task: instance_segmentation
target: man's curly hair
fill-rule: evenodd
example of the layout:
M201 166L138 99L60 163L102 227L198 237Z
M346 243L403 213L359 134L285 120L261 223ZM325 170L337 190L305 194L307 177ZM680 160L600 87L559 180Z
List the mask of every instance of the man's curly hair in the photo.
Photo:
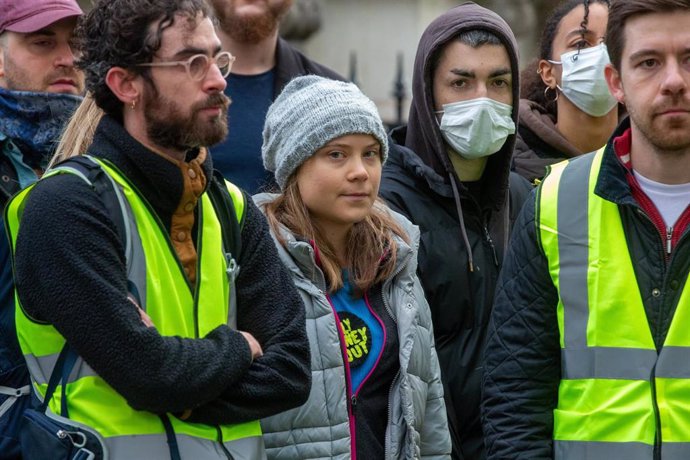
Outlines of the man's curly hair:
M111 91L105 81L107 73L112 67L118 66L143 75L148 78L147 68L137 67L138 64L151 62L154 55L160 48L164 30L172 25L176 15L181 14L193 22L199 15L213 19L212 12L204 0L99 0L94 7L79 23L76 33L77 46L82 54L76 65L85 72L87 90L92 93L97 105L110 115L119 120L122 119L122 103ZM151 24L158 24L153 29Z

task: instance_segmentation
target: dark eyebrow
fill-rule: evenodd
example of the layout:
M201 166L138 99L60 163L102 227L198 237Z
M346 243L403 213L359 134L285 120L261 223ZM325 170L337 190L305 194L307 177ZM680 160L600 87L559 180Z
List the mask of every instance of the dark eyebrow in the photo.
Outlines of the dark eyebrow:
M53 30L47 29L40 29L40 30L24 34L28 38L29 38L37 36L55 36L56 34Z
M566 38L573 36L593 35L595 33L591 30L583 28L579 28L571 31L566 34Z
M201 54L207 55L208 49L201 48L197 47L191 47L191 46L183 49L174 54L172 57L175 58L190 56L196 55ZM223 50L219 44L213 48L213 56L217 55L217 54Z
M493 71L489 76L491 78L499 77L500 76L504 76L509 75L507 76L512 76L512 71L508 68L501 68Z
M649 56L655 56L659 55L659 51L652 49L642 49L631 54L628 58L628 60L636 60L642 57Z
M468 70L463 69L459 69L451 69L450 72L455 75L464 77L469 78L476 78L476 73ZM489 77L494 78L500 76L508 75L513 74L509 68L499 68L490 73Z
M652 48L648 49L643 49L635 52L631 54L628 58L628 60L635 60L639 59L643 57L655 57L664 54L664 53ZM679 54L686 55L690 53L690 47L687 47Z
M477 76L474 72L463 69L459 69L455 68L457 69L451 69L450 72L458 76L460 76L468 78L474 78Z

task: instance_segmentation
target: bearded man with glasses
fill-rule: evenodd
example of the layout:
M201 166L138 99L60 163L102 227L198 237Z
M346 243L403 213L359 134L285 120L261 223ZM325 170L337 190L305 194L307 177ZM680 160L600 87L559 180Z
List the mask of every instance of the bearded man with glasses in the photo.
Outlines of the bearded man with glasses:
M234 57L222 50L205 0L100 0L76 31L87 89L103 113L87 152L90 162L110 179L121 198L117 219L97 188L63 167L88 159L72 159L10 202L7 212L8 226L15 250L18 337L39 399L46 397L46 382L66 352L77 356L72 372L63 372L66 404L51 399L48 411L95 434L110 459L150 458L233 459L260 459L265 457L259 419L302 404L310 393L310 361L303 306L278 256L261 213L240 189L216 175L206 147L226 138L228 99L223 92Z

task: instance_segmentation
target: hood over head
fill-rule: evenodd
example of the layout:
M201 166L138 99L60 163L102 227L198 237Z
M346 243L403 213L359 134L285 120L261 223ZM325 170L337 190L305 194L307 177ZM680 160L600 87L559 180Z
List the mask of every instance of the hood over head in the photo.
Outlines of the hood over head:
M461 33L472 30L485 30L497 36L505 47L509 56L512 73L513 103L512 119L517 127L519 99L519 76L518 47L513 32L505 21L494 12L471 2L467 2L451 9L431 22L422 35L418 47L414 67L412 90L413 97L408 120L405 146L411 149L428 165L448 181L456 177L453 166L449 158L434 110L432 74L433 59L442 48ZM511 134L499 151L489 157L483 177L492 179L483 186L483 195L495 210L500 208L506 200L511 156L515 142L515 134Z

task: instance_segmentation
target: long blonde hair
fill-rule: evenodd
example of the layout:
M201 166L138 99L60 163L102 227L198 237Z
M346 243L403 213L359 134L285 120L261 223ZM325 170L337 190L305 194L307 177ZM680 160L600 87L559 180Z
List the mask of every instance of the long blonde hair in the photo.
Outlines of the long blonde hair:
M352 283L356 291L361 294L373 286L389 278L394 271L397 258L397 245L394 235L409 243L409 238L403 229L386 210L386 206L378 197L370 213L364 220L354 224L347 236L346 249L346 264L349 268ZM270 226L281 244L287 244L280 231L281 224L286 227L295 235L313 241L318 251L320 265L326 279L329 292L334 292L343 287L342 268L334 248L313 223L308 210L301 197L296 178L297 174L293 173L286 185L284 192L273 201L265 205L265 213Z
M91 93L87 93L75 112L70 119L63 132L55 152L48 165L48 169L52 168L56 164L71 157L85 154L88 148L92 143L95 130L104 114L103 110L97 106L95 101Z

